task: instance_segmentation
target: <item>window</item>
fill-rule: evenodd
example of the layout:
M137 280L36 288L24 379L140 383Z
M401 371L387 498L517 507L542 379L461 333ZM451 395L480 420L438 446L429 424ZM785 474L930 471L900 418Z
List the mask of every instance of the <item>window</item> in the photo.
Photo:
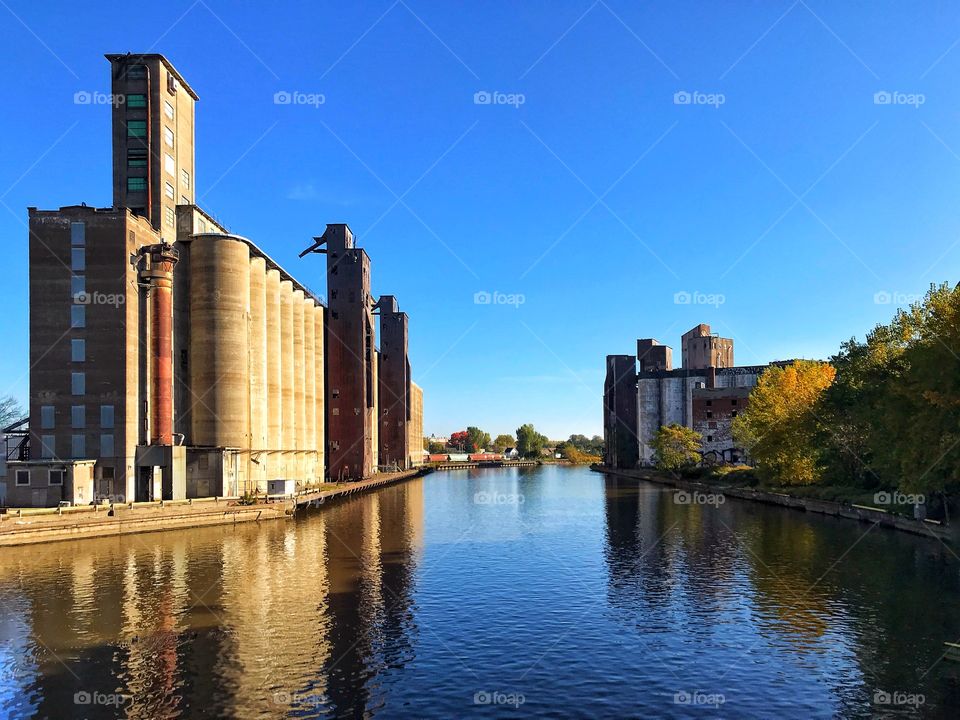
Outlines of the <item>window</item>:
M81 247L71 249L71 269L74 271L79 271L81 272L85 270L85 249Z
M167 146L174 147L174 134L172 130L168 127L164 126L163 130L164 140Z
M84 458L86 454L86 450L85 435L73 435L71 439L71 453L72 457L77 459Z
M173 120L174 118L174 107L169 101L164 101L164 113L168 119Z
M85 245L85 222L71 222L71 246L81 246Z
M147 178L143 177L128 177L127 184L128 192L147 192Z
M186 170L181 170L181 183L184 189L190 189L190 173Z
M16 486L20 487L23 486L30 486L30 471L18 469L16 472Z
M85 373L81 372L75 372L71 374L72 395L77 396L81 396L86 394L85 381Z
M188 205L191 204L189 198L184 195L182 195L180 204L184 205Z
M55 406L41 406L41 429L54 429L55 425Z
M146 66L141 64L137 64L135 65L129 65L126 69L126 75L127 79L146 79Z
M738 413L738 411L737 410L733 410L731 414L732 417L737 417Z
M43 435L41 438L41 457L44 459L51 459L55 457L55 436L51 435Z
M176 177L176 164L173 156L166 152L164 159L164 166L167 173L172 176Z
M85 328L85 317L86 305L75 305L77 304L71 306L71 327L76 328Z
M71 362L86 362L85 353L85 339L73 339L71 342Z
M100 409L100 424L102 429L112 429L114 426L114 405L102 405Z
M52 486L62 486L64 483L66 471L62 469L54 470L52 469L48 471L48 484Z
M100 437L100 453L101 457L115 457L114 444L114 434L102 434Z
M128 148L127 155L127 164L128 168L143 168L147 167L148 152L146 148Z
M332 415L335 416L339 416L339 408L332 408Z
M708 410L706 413L706 417L708 418L712 418L713 417L712 413L713 412Z
M141 93L137 94L128 94L126 97L126 105L130 108L146 108L146 95Z
M147 124L146 120L127 120L127 136L131 138L147 138Z
M738 405L738 401L737 399L733 399L732 398L731 403L733 406L737 406Z
M71 427L74 429L85 429L85 419L86 411L85 406L71 406Z
M708 435L707 438L707 442L711 442L713 441L713 437L712 435Z
M706 406L709 407L712 405L712 400L706 400Z
M165 194L169 199L174 200L175 198L175 188L171 183L167 182L165 184Z
M76 302L78 294L80 296L85 295L85 277L81 275L71 275L71 296Z
M170 227L175 227L175 212L173 208L169 207L164 208L165 221L166 225Z

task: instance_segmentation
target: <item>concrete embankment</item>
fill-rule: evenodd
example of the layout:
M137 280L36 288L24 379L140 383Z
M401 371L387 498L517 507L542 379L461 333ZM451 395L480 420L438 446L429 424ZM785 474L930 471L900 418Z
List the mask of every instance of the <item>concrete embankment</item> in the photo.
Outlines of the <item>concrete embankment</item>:
M934 520L917 520L890 513L882 509L807 498L794 497L789 495L739 487L726 487L678 478L673 478L641 470L614 469L594 464L592 470L606 474L651 482L688 491L748 500L863 522L877 523L884 527L948 541L954 540L951 527Z
M346 484L328 491L306 492L294 496L280 497L252 505L240 505L237 498L208 498L188 500L40 509L8 509L5 514L0 514L0 547L183 529L216 525L229 525L291 518L296 509L333 500L426 474L430 470L413 470L404 472L385 474L370 480Z

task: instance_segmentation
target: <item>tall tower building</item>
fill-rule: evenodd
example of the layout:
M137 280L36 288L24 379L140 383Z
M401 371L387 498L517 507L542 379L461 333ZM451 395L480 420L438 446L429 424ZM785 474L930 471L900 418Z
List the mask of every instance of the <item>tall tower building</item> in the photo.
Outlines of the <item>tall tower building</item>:
M176 205L193 205L195 196L194 111L198 96L166 58L158 54L106 54L111 66L112 87L113 207L128 207L133 213L147 218L155 229L171 242L175 239Z
M710 324L699 324L681 336L682 368L692 370L702 370L710 367L719 368L734 367L733 344L733 339L721 337L711 332Z
M409 425L411 421L411 383L408 350L408 315L400 311L396 297L384 294L378 302L380 317L380 362L378 375L379 381L379 464L406 469L410 466L410 440Z
M636 357L631 355L608 355L606 359L606 374L604 386L603 407L605 450L605 464L611 467L630 469L636 466L639 454L639 446L637 436L637 388Z
M353 234L347 224L328 224L322 237L317 240L317 245L326 244L328 304L325 327L325 349L326 385L328 416L326 429L327 439L328 477L335 480L350 478L357 479L369 477L377 467L376 425L377 419L376 354L369 257L363 249L355 247Z

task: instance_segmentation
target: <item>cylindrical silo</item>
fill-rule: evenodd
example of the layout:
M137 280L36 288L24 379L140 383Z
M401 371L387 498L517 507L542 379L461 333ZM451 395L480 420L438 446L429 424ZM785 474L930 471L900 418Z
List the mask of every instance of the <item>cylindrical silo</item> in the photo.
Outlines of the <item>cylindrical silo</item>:
M250 434L249 479L250 491L258 490L262 492L266 492L266 480L268 439L268 405L266 341L266 263L263 257L252 257L250 261L250 303L249 338Z
M305 374L304 351L304 292L300 289L293 291L293 360L295 420L295 446L296 450L295 477L299 484L304 481L305 420Z
M316 407L315 388L315 355L316 349L314 315L314 300L306 298L304 304L304 317L303 321L304 331L304 403L305 411L304 434L304 460L305 464L304 475L306 483L312 485L317 481L316 467L315 422Z
M295 422L296 414L294 398L293 296L292 281L285 280L280 283L281 317L281 376L282 428L282 469L284 478L293 478L293 461L296 444L295 437Z
M313 309L314 317L315 339L315 395L316 399L315 432L315 446L317 450L317 476L322 483L325 479L325 395L326 383L324 361L324 307L317 305Z
M244 349L248 347L248 319L250 296L250 262L248 246L242 241L226 236L205 235L194 238L191 250L191 329L192 443L196 445L248 449L250 430L248 356ZM245 468L237 471L246 476Z
M266 306L266 354L267 376L268 437L267 446L269 450L266 464L267 480L283 478L283 455L279 452L283 447L282 419L281 322L281 286L279 269L266 270L265 296Z

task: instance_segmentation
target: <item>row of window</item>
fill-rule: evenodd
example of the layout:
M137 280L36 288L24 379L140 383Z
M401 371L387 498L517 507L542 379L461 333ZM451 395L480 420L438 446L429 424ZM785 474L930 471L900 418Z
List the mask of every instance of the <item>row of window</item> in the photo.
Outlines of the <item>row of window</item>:
M66 471L62 469L49 469L47 479L48 485L55 486L63 486L66 476ZM15 483L17 487L23 487L30 486L31 482L31 472L27 469L18 469L16 472L16 478Z
M105 429L113 429L115 421L115 405L100 405L100 428ZM56 413L54 405L43 405L41 409L41 429L46 430L54 429L56 425L55 417ZM82 429L86 427L86 405L81 405L71 406L71 424L74 429Z
M71 438L71 448L70 457L74 459L87 459L86 434L73 434ZM41 435L41 459L55 459L59 457L56 452L56 435ZM115 451L114 434L103 434L99 435L100 445L100 457L114 457Z

